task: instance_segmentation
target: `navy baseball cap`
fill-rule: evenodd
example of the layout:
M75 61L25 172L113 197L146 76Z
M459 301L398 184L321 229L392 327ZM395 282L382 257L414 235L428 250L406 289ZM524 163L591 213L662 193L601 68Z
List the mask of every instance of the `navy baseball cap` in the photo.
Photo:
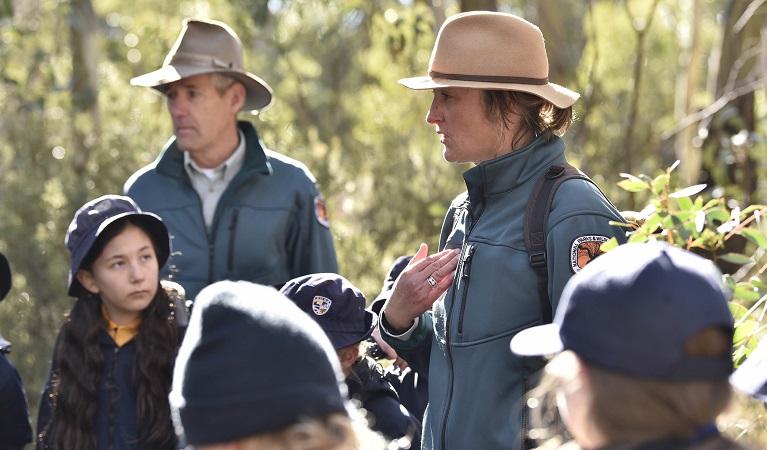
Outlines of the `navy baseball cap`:
M302 276L289 281L282 288L280 292L297 304L299 308L308 314L318 323L328 336L333 346L337 350L362 341L368 338L372 333L377 323L377 315L365 309L366 299L363 293L342 276L332 273L319 273Z
M394 285L398 277L411 261L412 256L407 255L405 256L401 256L396 259L390 268L381 291L376 298L370 305L369 309L380 316L380 312L385 302L390 297L394 287Z
M145 226L143 230L147 231L156 247L159 267L163 267L170 254L170 240L168 231L161 218L154 214L142 211L130 197L115 195L106 195L90 201L78 209L69 227L65 239L65 243L71 254L71 264L68 281L68 295L75 296L85 290L76 278L76 274L97 238L109 225L122 218L129 216L136 216Z
M662 243L628 243L620 246L595 259L569 280L563 292L553 323L529 328L514 336L510 344L512 352L521 356L539 356L570 350L589 363L624 374L673 381L727 378L733 371L731 351L714 358L691 357L685 353L686 344L699 332L711 327L721 327L733 338L734 322L728 306L730 292L722 283L721 273L711 262L690 252Z
M9 263L7 259L4 254L0 253L0 302L4 299L10 290L12 285L11 270Z

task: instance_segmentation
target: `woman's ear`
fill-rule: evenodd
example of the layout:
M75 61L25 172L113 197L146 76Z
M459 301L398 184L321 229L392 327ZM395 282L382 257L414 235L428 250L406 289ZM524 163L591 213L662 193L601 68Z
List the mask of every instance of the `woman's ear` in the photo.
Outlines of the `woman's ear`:
M76 278L85 289L93 294L99 294L100 290L91 272L81 269L76 274Z

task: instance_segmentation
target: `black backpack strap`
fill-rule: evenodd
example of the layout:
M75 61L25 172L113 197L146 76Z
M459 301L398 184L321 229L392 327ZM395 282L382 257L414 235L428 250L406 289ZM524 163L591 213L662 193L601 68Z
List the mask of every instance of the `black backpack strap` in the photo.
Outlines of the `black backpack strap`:
M524 223L524 232L525 244L529 257L530 263L537 275L537 287L541 312L541 324L551 323L553 319L552 305L548 293L548 279L546 245L546 226L555 192L561 183L570 179L577 178L591 181L588 177L570 164L564 163L551 166L538 180L531 194L526 207Z

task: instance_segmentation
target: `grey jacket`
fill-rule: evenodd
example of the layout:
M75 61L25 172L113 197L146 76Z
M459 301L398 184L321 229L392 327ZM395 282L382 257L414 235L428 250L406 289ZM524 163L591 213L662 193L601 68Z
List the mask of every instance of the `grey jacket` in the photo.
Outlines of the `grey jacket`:
M338 272L338 266L334 246L324 209L324 203L314 178L307 168L300 162L264 148L254 127L248 122L240 121L237 125L246 138L246 156L241 169L224 192L217 206L210 232L206 232L200 199L190 182L183 166L183 155L172 138L154 163L135 173L126 183L124 190L143 210L156 213L163 219L171 234L173 254L162 271L163 278L169 275L186 289L187 298L193 299L202 288L218 280L245 280L268 285L280 286L294 277L319 272Z
M510 339L520 331L540 323L541 319L535 273L530 265L524 242L523 229L525 206L537 179L553 164L565 162L563 141L555 137L550 143L538 138L526 147L474 167L463 173L468 191L455 199L444 221L439 248L462 248L460 260L452 286L433 306L433 314L423 314L415 331L407 341L398 340L388 333L384 314L382 321L383 336L414 369L429 375L429 404L424 419L423 448L444 450L499 449L527 449L526 430L528 422L526 396L544 362L539 359L517 357L509 351ZM547 256L549 276L549 294L555 309L565 284L572 274L593 254L583 250L593 249L612 236L625 243L625 230L608 222L622 220L620 214L592 183L579 179L565 181L556 193L547 225Z

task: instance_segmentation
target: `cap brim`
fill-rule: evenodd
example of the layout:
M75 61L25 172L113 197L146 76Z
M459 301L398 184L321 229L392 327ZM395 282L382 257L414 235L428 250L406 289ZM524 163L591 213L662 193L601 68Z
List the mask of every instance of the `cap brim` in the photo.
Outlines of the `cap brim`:
M749 356L730 377L730 382L736 389L762 401L767 402L767 392L765 392L767 385L767 340L763 340Z
M563 350L563 345L559 333L560 328L558 324L553 323L532 327L524 330L513 337L510 344L510 348L513 353L520 356L540 356L556 354Z
M195 66L167 65L155 71L131 79L130 83L135 86L152 87L163 93L164 85L189 77L210 73L221 73L232 77L243 83L246 89L246 100L241 110L255 113L262 112L271 107L274 101L273 91L267 83L255 75L248 72L219 69Z
M470 81L441 78L434 78L427 76L400 79L399 83L406 87L415 90L426 90L440 88L456 87L489 90L502 90L526 92L536 95L549 101L559 108L566 108L572 106L581 95L559 85L552 83L541 85L490 82Z
M348 346L361 342L370 337L378 323L377 314L368 310L365 310L365 318L364 322L365 328L365 332L327 331L326 329L326 333L330 340L335 350L339 350ZM322 322L319 326L323 326Z

